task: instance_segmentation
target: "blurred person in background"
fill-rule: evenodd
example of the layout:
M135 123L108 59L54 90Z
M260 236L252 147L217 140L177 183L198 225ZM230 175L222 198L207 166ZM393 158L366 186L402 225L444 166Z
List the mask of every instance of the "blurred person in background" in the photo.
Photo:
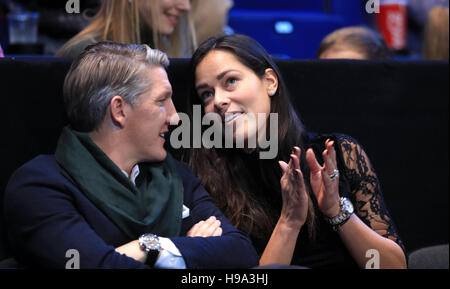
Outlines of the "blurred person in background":
M430 12L425 28L424 36L423 55L423 59L434 60L449 60L449 9L441 6L435 6Z
M191 18L191 8L196 6L196 0L111 0L109 1L103 1L100 9L90 24L66 43L56 54L57 57L75 57L81 53L88 45L101 41L108 40L123 43L147 44L153 48L158 49L164 52L170 57L186 57L190 56L196 47L195 31L194 24Z
M436 6L440 6L448 8L449 6L449 0L409 0L408 3L408 13L413 20L417 22L417 24L423 27L425 26L428 18L428 16L432 9Z
M410 51L410 55L417 59L423 58L424 54L423 52L425 39L425 28L428 18L430 11L436 6L449 7L449 0L408 0L408 50Z
M197 0L196 6L193 10L193 15L196 33L197 42L201 43L211 37L226 34L225 30L228 22L228 14L230 10L234 4L233 0Z
M325 37L320 44L317 54L317 57L321 59L355 59L360 60L381 59L390 58L390 50L380 34L368 28L360 26L353 26L351 27L346 27L336 30Z

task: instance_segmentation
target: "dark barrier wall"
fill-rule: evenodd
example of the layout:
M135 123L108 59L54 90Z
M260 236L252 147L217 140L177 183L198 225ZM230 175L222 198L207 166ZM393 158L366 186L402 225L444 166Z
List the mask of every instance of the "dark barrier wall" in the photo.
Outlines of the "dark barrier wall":
M339 132L349 134L358 140L368 153L381 181L386 203L405 243L408 252L421 247L448 242L448 168L449 164L448 149L448 97L448 62L389 62L277 60L288 86L295 106L308 130L319 132ZM18 58L14 59L0 59L0 88L1 104L0 122L4 129L0 145L1 167L0 178L1 195L12 172L26 161L41 153L53 153L61 129L66 123L62 100L62 84L71 61L67 59L41 58ZM173 59L168 73L174 88L174 103L179 111L185 111L185 101L187 90L187 59ZM7 249L0 247L0 260L7 255Z

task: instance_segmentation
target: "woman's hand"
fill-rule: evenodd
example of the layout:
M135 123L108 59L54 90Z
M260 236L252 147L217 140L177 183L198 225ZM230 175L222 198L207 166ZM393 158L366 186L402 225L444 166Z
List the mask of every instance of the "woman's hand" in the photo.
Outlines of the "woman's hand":
M201 221L196 224L187 232L187 236L190 237L200 237L221 236L222 234L222 230L220 226L221 224L220 220L217 220L215 216L212 216L205 221Z
M291 263L293 254L295 249L300 230L306 221L309 209L310 200L304 182L303 175L300 169L300 159L301 151L299 147L294 147L288 164L282 161L278 161L283 174L280 180L282 199L282 205L281 214L262 255L260 259L260 265L275 264L284 264L288 265Z
M280 181L282 194L282 207L280 219L282 221L286 221L288 225L299 229L305 223L307 216L309 199L304 182L302 173L300 169L300 157L301 151L299 147L294 147L293 152L290 156L289 165L282 161L278 161L283 173Z
M339 214L340 210L339 181L339 174L333 179L331 177L335 170L337 170L336 157L334 146L334 142L327 139L325 143L325 149L322 154L324 165L320 166L316 159L312 149L307 149L306 158L310 171L310 183L317 200L320 211L326 216L331 218Z

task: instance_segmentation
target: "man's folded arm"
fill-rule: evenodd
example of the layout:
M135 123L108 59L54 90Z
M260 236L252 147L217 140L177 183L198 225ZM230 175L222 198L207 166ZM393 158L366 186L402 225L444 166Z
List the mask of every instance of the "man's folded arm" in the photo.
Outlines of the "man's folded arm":
M5 219L9 229L9 239L15 252L16 258L26 266L53 268L66 268L66 264L73 264L70 260L78 257L72 254L74 252L79 253L79 268L149 268L144 264L117 252L114 247L105 243L78 212L70 196L67 192L64 184L56 182L52 184L41 180L46 180L46 170L28 167L22 167L12 177L6 190L4 202L5 214Z
M222 235L215 237L176 237L171 239L176 246L180 251L185 260L187 267L191 269L204 268L250 268L258 265L259 258L248 236L234 227L214 204L212 198L201 185L200 182L184 164L180 163L180 172L183 177L185 190L189 191L186 195L192 196L192 198L185 201L190 210L190 214L195 224L202 220L206 220L211 216L215 216L221 223Z

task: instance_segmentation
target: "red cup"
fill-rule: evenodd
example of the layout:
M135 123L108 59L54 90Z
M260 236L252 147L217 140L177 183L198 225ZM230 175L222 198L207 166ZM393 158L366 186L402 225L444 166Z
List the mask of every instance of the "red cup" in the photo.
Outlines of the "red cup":
M380 6L380 10L376 17L379 30L386 42L389 47L394 50L401 50L406 49L407 45L407 0L381 0Z

